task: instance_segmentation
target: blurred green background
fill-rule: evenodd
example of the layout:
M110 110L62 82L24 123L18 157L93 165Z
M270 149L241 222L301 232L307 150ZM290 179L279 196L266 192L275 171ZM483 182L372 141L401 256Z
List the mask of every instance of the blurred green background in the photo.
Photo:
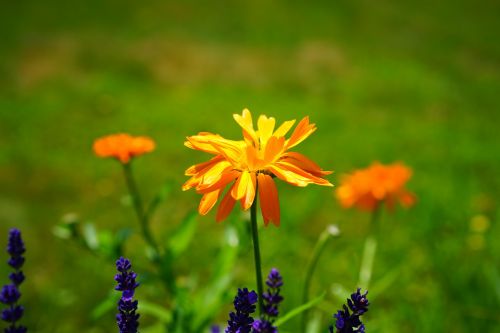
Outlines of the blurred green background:
M420 198L415 208L382 214L382 232L374 270L374 281L387 281L374 298L366 319L369 332L500 332L500 228L498 224L500 188L500 111L500 4L496 1L340 1L306 2L266 1L44 1L4 2L0 6L0 242L6 242L8 228L15 226L23 230L28 250L22 302L27 308L25 322L32 332L115 332L113 312L93 321L89 315L114 286L114 263L93 256L73 243L57 239L51 231L65 213L73 213L103 229L137 228L131 207L122 203L126 190L118 162L97 159L90 150L95 137L117 132L151 136L158 143L156 152L138 159L134 165L143 195L149 200L165 180L174 184L174 192L159 210L152 225L159 239L175 228L186 214L197 208L199 197L194 191L180 191L186 167L207 159L207 155L184 148L183 138L201 131L212 131L236 140L241 134L231 115L247 107L254 113L277 117L277 122L309 116L319 130L298 148L334 174L329 179L336 185L342 174L376 160L384 162L402 161L415 171L408 186ZM365 213L341 210L330 188L310 187L303 189L279 183L283 225L260 230L264 270L279 266L285 279L283 310L299 305L303 270L318 235L329 223L338 223L343 235L329 244L315 274L312 295L327 289L327 300L319 308L326 323L342 302L331 293L336 282L354 291L370 217ZM181 276L210 272L210 262L227 225L241 223L236 212L230 221L216 225L213 214L199 218L195 240L176 268ZM251 244L246 239L242 246L232 286L254 286ZM135 235L125 252L138 262L137 271L141 276L144 242ZM162 305L161 293L144 287L137 296ZM0 285L7 282L8 268L0 265ZM218 320L224 322L231 303L230 297ZM298 332L296 320L283 328L290 332ZM144 325L153 319L144 314Z

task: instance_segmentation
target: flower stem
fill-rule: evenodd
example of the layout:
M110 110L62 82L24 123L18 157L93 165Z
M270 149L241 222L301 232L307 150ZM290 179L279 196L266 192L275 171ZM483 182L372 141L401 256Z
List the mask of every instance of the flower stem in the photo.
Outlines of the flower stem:
M364 289L368 289L371 279L373 271L374 262L376 254L377 246L377 236L380 231L380 220L381 208L382 203L378 203L371 215L369 230L370 229L364 245L363 253L359 275L359 280L358 285Z
M154 252L155 260L157 260L159 256L159 249L157 244L155 240L152 235L151 231L149 227L149 220L144 210L142 200L132 172L131 163L124 163L123 166L124 174L129 192L131 196L133 204L138 220L140 224L142 233L145 241L150 245Z
M338 228L334 225L329 225L320 235L317 241L313 250L313 253L308 263L304 280L302 300L302 304L306 304L308 302L309 296L310 287L313 274L319 259L326 246L328 242L333 236L337 236L339 232ZM308 311L304 311L302 314L301 323L302 332L305 332L307 319L308 315Z
M257 192L251 207L251 219L252 235L254 251L254 255L256 278L258 297L259 313L261 317L264 312L263 297L262 298L263 293L263 289L262 274L260 253L259 240L258 236L257 213Z

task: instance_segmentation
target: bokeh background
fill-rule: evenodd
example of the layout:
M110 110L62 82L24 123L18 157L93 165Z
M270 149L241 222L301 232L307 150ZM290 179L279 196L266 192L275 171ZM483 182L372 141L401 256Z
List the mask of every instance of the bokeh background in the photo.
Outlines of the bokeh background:
M235 139L241 135L231 116L247 106L253 113L277 117L278 122L309 115L319 130L299 147L326 169L336 170L330 181L338 183L342 174L375 161L402 161L415 171L408 186L419 198L414 208L382 214L382 232L374 270L374 281L383 281L366 318L370 332L500 332L500 251L498 217L500 150L500 38L499 3L495 1L329 1L307 2L265 1L43 1L2 1L0 11L0 241L6 242L8 227L22 228L28 249L23 301L27 308L25 321L32 332L108 332L116 330L113 312L95 320L89 315L113 287L114 264L90 254L74 243L55 238L53 228L69 212L110 230L137 226L131 207L122 199L126 192L118 162L95 158L90 147L95 137L118 132L152 136L157 142L157 151L136 161L135 168L144 197L151 198L165 181L173 183L174 193L161 205L152 225L160 240L198 205L199 195L180 191L184 169L207 158L183 147L183 138L201 131L213 131ZM369 217L366 213L341 210L330 188L311 187L300 189L279 183L283 226L261 230L264 270L279 266L286 280L284 311L299 305L303 270L318 235L329 223L339 224L343 235L330 243L318 266L312 293L328 290L327 299L319 308L325 320L343 303L333 295L332 286L338 282L350 290L355 289ZM210 271L210 261L227 225L216 223L213 214L200 218L194 243L176 268L186 276ZM251 243L245 241L235 271L234 287L253 284ZM144 242L133 236L126 250L131 257L142 260ZM161 295L143 289L138 296L162 304ZM6 283L8 268L0 265L0 283ZM231 300L221 311L219 322L225 321ZM296 332L296 320L285 327L288 332ZM228 224L241 223L236 212Z

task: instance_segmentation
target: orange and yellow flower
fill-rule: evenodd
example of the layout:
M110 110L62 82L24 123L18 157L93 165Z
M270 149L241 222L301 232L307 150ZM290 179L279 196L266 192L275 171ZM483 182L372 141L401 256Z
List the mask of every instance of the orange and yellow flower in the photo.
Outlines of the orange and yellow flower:
M273 177L276 177L296 186L304 187L311 183L326 186L333 186L330 182L322 177L332 172L322 170L318 165L303 155L289 150L303 141L316 130L315 124L310 124L308 116L301 120L298 124L290 137L286 140L285 136L294 124L295 120L287 121L275 130L275 118L262 115L258 118L257 129L254 129L251 113L246 108L241 115L235 114L234 119L242 127L244 140L237 141L226 139L217 134L203 132L187 138L185 145L189 148L206 152L213 155L212 159L206 162L192 166L186 170L185 174L192 177L183 186L183 190L195 188L198 193L203 194L198 210L200 214L205 215L213 208L222 195L222 199L216 215L216 221L222 221L228 216L238 200L245 211L251 207L258 192L262 214L265 225L272 223L279 227L280 221L280 213L278 193ZM229 190L223 196L223 190L231 183Z
M357 170L350 174L343 177L341 184L336 191L336 195L342 206L346 208L349 208L354 206L362 210L373 211L381 202L385 202L386 206L391 210L398 201L403 207L409 207L413 205L416 199L414 195L405 189L405 185L412 175L411 169L400 163L396 163L389 165L383 165L378 162L374 162L368 168Z
M93 145L93 149L96 155L100 157L110 157L118 159L121 163L126 164L134 157L151 152L155 149L155 142L150 138L142 136L134 137L128 134L122 134L116 134L103 137L96 140Z

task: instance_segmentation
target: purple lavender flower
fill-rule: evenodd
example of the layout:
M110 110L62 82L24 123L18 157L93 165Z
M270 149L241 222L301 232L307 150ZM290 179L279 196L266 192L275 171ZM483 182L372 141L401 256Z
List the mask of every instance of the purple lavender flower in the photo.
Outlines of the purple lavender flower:
M253 330L252 333L278 333L278 331L276 327L269 321L261 319L257 320L255 320L252 326Z
M225 333L250 333L252 328L253 319L250 315L255 312L258 295L254 291L250 291L246 288L242 289L238 289L238 292L234 300L234 304L235 312L230 313L230 317L228 321L228 326L225 331Z
M350 332L365 333L365 326L361 321L359 317L368 311L369 302L366 296L368 292L361 294L359 287L356 292L352 294L350 299L347 299L347 305L343 304L343 310L339 310L334 316L336 320L335 327L337 333L352 333ZM334 333L334 327L331 325L329 329L331 333Z
M211 331L209 332L214 333L220 333L220 327L218 325L214 325L211 327Z
M25 249L20 230L14 228L10 230L8 243L7 250L11 257L8 261L9 265L16 270L19 270L22 266L25 260L23 256Z
M270 272L266 281L267 286L269 287L267 291L263 293L264 305L264 309L265 315L271 322L277 317L279 313L278 306L282 302L283 298L280 294L280 289L283 285L283 281L282 277L279 272L276 268L272 268Z
M26 279L21 269L24 263L25 259L23 255L25 251L24 243L21 237L21 232L17 229L14 228L10 230L7 248L7 252L11 255L7 262L15 271L10 274L9 278L13 284L4 285L0 292L0 302L9 306L1 312L1 319L11 325L3 331L6 333L23 333L27 332L27 328L23 326L16 326L16 322L20 320L24 312L24 307L17 304L17 302L21 296L19 289L19 285Z
M135 290L139 285L136 281L137 274L131 270L132 266L129 260L122 257L116 261L116 267L119 273L115 275L115 280L118 284L115 289L122 292L122 296L118 303L118 310L119 312L116 317L120 333L137 333L139 324L138 320L140 315L137 312L138 301L133 299Z
M270 272L267 278L266 283L268 287L267 291L263 293L264 305L264 311L263 318L255 321L253 325L253 333L277 333L278 331L276 327L272 324L276 318L279 314L278 306L282 302L283 298L280 294L280 289L283 285L283 281L282 277L277 269L273 268Z

